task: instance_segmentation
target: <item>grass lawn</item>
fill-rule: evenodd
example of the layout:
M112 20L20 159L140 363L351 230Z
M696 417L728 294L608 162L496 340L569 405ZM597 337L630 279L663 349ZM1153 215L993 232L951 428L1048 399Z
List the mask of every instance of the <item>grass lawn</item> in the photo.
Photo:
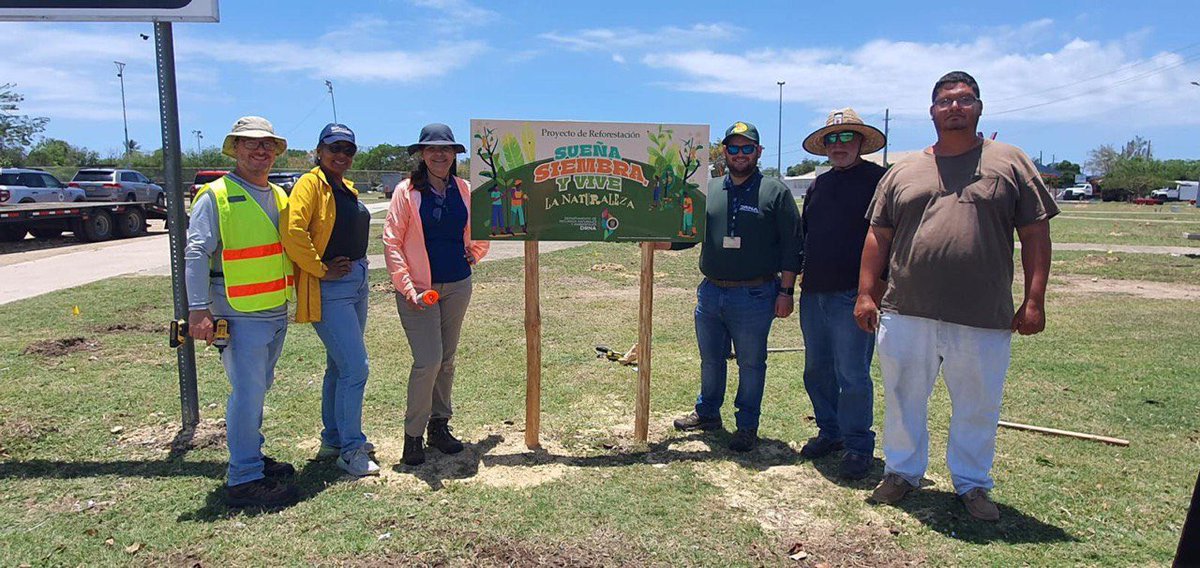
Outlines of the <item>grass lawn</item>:
M1042 336L1015 338L1004 419L1129 438L1129 448L1006 430L999 432L994 494L1004 515L997 525L972 522L954 497L944 462L949 406L945 388L937 387L931 405L931 485L894 507L872 507L862 502L882 472L879 460L869 480L848 484L836 479L837 460L801 461L796 450L815 430L801 378L803 354L772 354L761 428L763 446L746 457L726 450L729 434L683 435L670 430L670 419L691 409L697 387L698 360L691 317L697 275L695 250L658 254L650 445L632 442L636 372L593 358L595 343L625 348L636 339L637 249L631 246L591 245L543 255L542 305L544 338L542 452L527 452L523 447L524 365L520 259L481 264L459 354L454 425L469 447L456 457L436 453L420 468L399 466L409 353L383 270L374 270L367 340L373 362L364 418L384 470L379 479L347 480L332 463L308 462L317 450L323 350L310 325L292 326L263 421L268 453L295 464L305 499L294 507L271 513L229 511L219 501L226 456L218 425L229 390L214 349L198 352L202 424L197 450L170 453L179 413L174 353L166 347L162 324L169 318L170 282L162 277L117 278L0 307L0 565L421 565L814 565L821 561L836 565L1164 565L1170 563L1195 475L1200 444L1199 302L1079 294L1052 283L1048 301L1049 327ZM1134 254L1100 264L1079 253L1056 254L1055 273L1195 282L1195 260ZM801 341L796 316L776 323L771 346L797 346ZM876 425L882 423L883 403L876 368ZM787 559L797 549L809 555L802 563Z

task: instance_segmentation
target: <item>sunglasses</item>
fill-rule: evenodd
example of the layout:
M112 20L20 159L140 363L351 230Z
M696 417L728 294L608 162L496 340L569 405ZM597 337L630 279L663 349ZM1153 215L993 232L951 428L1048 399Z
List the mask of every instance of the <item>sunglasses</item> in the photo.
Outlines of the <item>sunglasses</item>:
M737 155L740 153L748 155L752 155L757 150L758 146L755 144L746 144L744 145L726 145L726 151L731 155Z
M430 191L434 201L434 209L430 212L435 224L440 224L445 206L445 196L439 196L436 192Z
M327 150L333 153L342 154L349 157L353 157L356 153L357 149L355 145L347 143L336 143L325 147Z
M823 139L826 145L832 145L838 143L849 143L853 141L857 135L857 132L848 131L846 132L830 133L825 135Z

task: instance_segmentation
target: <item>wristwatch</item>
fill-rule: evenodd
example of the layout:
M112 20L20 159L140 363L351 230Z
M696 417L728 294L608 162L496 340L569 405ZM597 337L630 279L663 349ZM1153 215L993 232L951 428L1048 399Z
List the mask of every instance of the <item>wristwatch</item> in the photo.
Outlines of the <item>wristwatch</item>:
M779 294L789 296L793 296L795 291L794 285L793 287L780 287Z

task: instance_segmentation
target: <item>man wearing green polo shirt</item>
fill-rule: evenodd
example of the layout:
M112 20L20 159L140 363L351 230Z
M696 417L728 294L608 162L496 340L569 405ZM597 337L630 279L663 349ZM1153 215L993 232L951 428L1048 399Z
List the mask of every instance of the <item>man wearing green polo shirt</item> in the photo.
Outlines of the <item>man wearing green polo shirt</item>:
M704 278L698 289L695 322L701 362L701 386L694 412L673 422L676 429L684 431L721 429L722 421L720 411L726 391L727 361L731 346L736 354L739 378L734 406L737 429L729 448L743 453L757 446L760 409L765 382L768 336L774 318L787 318L793 311L794 284L799 267L798 210L790 191L776 178L765 178L757 168L762 149L757 129L750 123L738 122L727 129L723 141L728 175L710 181L706 202L706 232L701 249L699 265ZM679 244L670 248L685 248L690 245Z

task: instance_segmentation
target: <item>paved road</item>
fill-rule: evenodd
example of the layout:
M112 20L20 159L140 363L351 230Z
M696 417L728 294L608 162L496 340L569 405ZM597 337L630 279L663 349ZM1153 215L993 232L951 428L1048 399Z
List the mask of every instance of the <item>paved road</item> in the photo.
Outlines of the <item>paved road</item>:
M0 305L113 277L127 275L170 275L168 235L163 234L141 238L10 254L0 264ZM493 242L491 251L484 261L499 260L523 256L523 242ZM572 242L543 242L538 249L542 252L550 252L585 244ZM382 269L385 265L382 255L373 255L368 259L373 267ZM386 202L366 205L371 212L384 210L389 206Z

